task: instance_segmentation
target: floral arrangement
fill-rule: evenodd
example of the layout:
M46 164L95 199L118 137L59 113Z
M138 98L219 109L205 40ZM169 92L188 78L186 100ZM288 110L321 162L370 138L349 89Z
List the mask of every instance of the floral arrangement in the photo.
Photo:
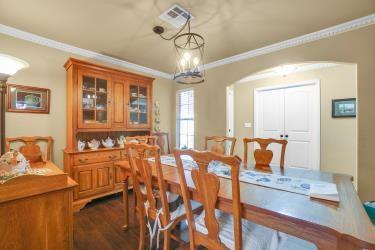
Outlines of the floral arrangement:
M10 151L1 156L0 161L0 182L1 184L19 175L22 175L26 173L27 168L29 168L29 164L28 162L22 154L17 151Z
M20 152L14 150L4 154L0 158L0 184L3 184L9 180L19 176L26 175L43 175L51 170L47 168L42 168L32 169L29 163L26 159Z

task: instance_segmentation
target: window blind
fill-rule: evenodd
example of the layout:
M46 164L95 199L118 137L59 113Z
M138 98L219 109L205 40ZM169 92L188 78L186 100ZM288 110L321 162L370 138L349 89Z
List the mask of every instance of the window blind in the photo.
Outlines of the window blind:
M178 135L177 141L178 147L182 149L194 148L194 91L191 89L187 90L183 90L178 92L178 104L177 111L178 109L177 126Z

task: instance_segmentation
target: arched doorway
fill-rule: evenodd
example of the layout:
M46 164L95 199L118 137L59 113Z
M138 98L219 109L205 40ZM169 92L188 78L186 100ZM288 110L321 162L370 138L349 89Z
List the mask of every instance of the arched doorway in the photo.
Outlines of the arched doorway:
M255 101L256 90L289 88L294 85L307 84L314 82L319 82L319 94L318 103L313 105L319 105L320 114L317 119L320 126L317 138L319 145L317 155L319 164L318 168L323 171L335 172L349 174L353 176L355 186L357 186L357 122L356 117L350 117L336 118L332 116L332 102L337 99L356 98L357 94L357 79L356 72L357 68L356 64L341 63L335 62L304 62L290 65L282 65L251 74L239 80L233 85L234 99L234 107L235 113L233 114L234 132L234 136L238 138L261 136L272 137L270 133L257 133L257 129L256 113L258 112ZM277 137L288 135L290 141L289 145L289 152L293 151L293 147L301 152L303 143L297 143L293 144L289 133L285 133L285 123L287 123L284 118L282 126L284 127L283 133L278 132ZM294 126L297 130L294 132L302 134L303 130L297 127L298 123L301 125L304 121L300 119L295 119L296 113L289 118L289 126ZM262 116L268 119L269 124L274 125L273 123L280 122L271 117L276 114L269 113ZM309 157L300 152L294 152L293 155L299 156L301 167L305 167L301 163ZM294 112L300 112L298 116L302 115L305 109L299 109L298 102L291 105L291 107L296 106ZM284 105L286 102L279 103L275 102L274 106L270 105L269 110L271 110L278 105ZM237 148L237 154L241 154L243 150L242 145L239 144ZM293 166L293 160L294 159L290 159L289 163ZM300 101L306 101L301 96ZM227 118L232 116L227 115Z

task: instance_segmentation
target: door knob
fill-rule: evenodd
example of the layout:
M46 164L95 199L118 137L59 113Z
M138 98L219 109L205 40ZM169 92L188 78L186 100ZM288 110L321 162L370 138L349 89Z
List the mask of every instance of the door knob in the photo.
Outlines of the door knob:
M286 138L288 138L288 135L285 135Z
M281 138L285 137L283 136L285 135L280 135Z

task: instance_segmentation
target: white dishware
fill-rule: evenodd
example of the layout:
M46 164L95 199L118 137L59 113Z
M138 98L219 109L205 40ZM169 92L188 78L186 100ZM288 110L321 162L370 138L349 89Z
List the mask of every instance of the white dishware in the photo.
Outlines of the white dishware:
M89 142L88 141L88 145L90 149L94 150L98 149L100 145L100 141L93 139Z
M108 148L112 148L115 144L115 141L113 140L109 137L105 140L102 139L102 143L104 147Z
M154 126L154 130L157 132L160 132L161 130L159 125L155 124Z
M86 146L86 142L84 141L78 140L77 146L77 150L80 152L84 150Z
M126 140L124 136L119 136L121 137L117 138L117 143L119 144L120 148L124 148L125 146L125 142Z
M156 109L159 109L160 108L160 104L159 101L155 101L154 105Z

